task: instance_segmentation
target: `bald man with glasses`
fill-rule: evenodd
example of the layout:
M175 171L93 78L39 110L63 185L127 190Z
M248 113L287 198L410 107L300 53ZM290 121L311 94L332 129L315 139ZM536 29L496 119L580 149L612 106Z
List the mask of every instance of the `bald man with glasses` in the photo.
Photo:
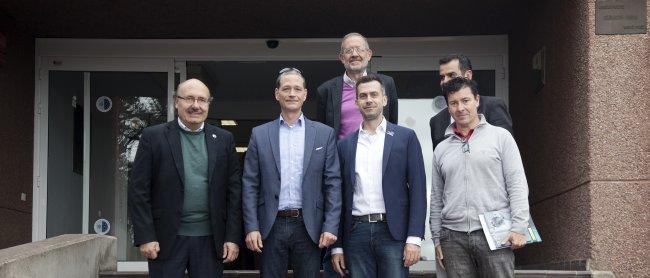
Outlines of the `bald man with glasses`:
M242 241L241 183L239 158L235 151L235 142L232 134L222 129L205 123L212 98L208 87L196 78L181 82L173 99L178 116L177 120L144 129L140 138L136 155L129 179L128 200L134 231L134 244L148 261L149 277L183 277L187 269L189 277L222 277L223 263L233 262L239 255L239 245Z

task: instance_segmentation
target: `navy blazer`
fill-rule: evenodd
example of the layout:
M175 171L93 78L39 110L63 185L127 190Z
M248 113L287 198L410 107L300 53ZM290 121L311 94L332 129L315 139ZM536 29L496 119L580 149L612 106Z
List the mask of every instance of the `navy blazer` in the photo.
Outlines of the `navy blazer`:
M480 96L480 104L478 108L478 113L484 115L488 123L504 128L512 134L513 130L511 117L506 106L504 101L500 97L484 96ZM445 136L445 132L450 123L450 114L447 107L445 108L430 119L431 137L434 151L437 145L446 138Z
M180 225L184 196L184 168L180 135L180 127L176 118L174 121L145 128L142 133L128 183L128 200L134 231L134 246L158 240L160 247L160 251L157 259L164 260L169 256ZM209 214L217 256L222 257L223 241L242 244L241 184L239 158L235 151L234 137L231 133L206 123L204 127L208 164Z
M387 122L383 156L383 171L382 188L388 226L391 234L395 240L405 240L409 236L424 238L426 211L426 178L421 147L414 130ZM359 134L358 130L338 142L343 182L343 194L342 231L334 247L342 247L349 234L353 223L352 208L356 180L355 167L357 142Z
M340 75L325 82L318 87L317 101L318 100L316 120L333 128L337 137L339 133L341 118L341 104L343 84L343 75ZM397 124L398 120L398 99L396 86L392 77L376 73L377 76L381 79L386 91L388 103L383 109L383 113L389 122Z
M336 136L333 129L321 123L304 118L305 132L302 190L302 204L303 218L307 231L314 243L318 244L321 232L327 232L338 235L341 207L341 182L338 155L336 149ZM245 160L243 179L243 207L245 232L260 231L263 239L267 238L275 221L278 209L281 184L279 135L280 119L253 128Z

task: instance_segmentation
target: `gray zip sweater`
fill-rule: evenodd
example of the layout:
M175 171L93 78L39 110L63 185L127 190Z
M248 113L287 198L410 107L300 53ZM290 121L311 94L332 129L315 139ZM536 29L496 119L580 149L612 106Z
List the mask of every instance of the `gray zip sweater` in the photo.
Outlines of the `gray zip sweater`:
M470 232L482 229L477 215L486 212L510 208L512 220L512 231L518 233L525 234L529 217L528 187L519 150L514 139L508 131L500 127L493 126L486 122L485 117L479 113L480 122L467 142L469 147L463 148L463 141L453 131L453 123L447 128L446 133L447 138L437 145L434 151L430 213L430 226L435 246L439 244L439 233L442 226L455 231Z

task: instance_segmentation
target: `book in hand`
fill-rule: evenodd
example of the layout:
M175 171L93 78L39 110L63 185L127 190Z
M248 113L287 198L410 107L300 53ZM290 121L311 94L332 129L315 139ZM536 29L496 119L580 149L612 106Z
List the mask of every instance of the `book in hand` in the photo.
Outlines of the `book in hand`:
M511 228L510 208L501 210L488 212L479 215L480 222L488 243L491 250L494 250L511 247L509 242L503 243L503 242L509 233ZM532 220L532 217L529 217L528 225L526 235L527 244L538 242L542 241L538 231Z

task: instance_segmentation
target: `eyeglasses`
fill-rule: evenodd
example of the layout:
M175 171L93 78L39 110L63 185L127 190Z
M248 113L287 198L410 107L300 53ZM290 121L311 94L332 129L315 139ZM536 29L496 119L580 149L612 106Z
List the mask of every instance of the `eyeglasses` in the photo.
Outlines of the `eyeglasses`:
M176 95L175 97L184 101L187 105L191 105L195 103L196 102L201 106L208 106L212 100L213 98L211 97L207 99L201 97L197 98L190 96L188 97L184 97Z
M299 74L303 74L302 73L299 69L291 67L286 67L288 68L284 68L279 71L279 73L280 75L287 72L294 71L298 72Z
M468 140L464 140L463 142L462 140L462 144L461 149L463 153L470 153L470 148L468 142Z
M341 50L341 54L342 53L346 55L350 55L354 53L355 50L358 54L362 54L368 51L370 49L363 47L348 47L350 48L345 48Z

